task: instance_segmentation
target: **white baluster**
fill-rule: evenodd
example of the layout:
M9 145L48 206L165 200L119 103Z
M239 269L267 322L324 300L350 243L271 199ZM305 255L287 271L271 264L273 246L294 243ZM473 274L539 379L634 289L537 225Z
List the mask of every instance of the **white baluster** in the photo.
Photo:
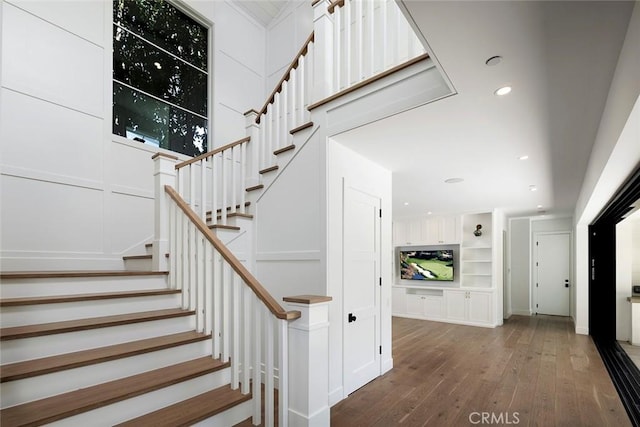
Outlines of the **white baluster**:
M265 151L264 155L263 162L261 169L263 169L269 166L269 160L271 155L273 151L273 129L274 125L273 118L274 114L273 109L273 103L270 103L267 107L267 115L266 113L267 120L265 124L267 126L266 131L266 138Z
M367 3L367 18L368 28L366 40L367 40L367 45L365 50L367 55L366 55L368 60L367 64L368 66L365 73L365 78L373 76L375 73L375 56L376 52L375 45L375 2L372 0Z
M306 57L307 65L307 74L305 78L305 85L306 85L304 106L303 111L303 124L310 121L310 113L307 108L309 104L310 105L313 93L312 90L314 79L315 44L310 42Z
M260 125L255 121L258 117L258 113L253 110L251 110L245 113L245 122L246 134L250 139L250 144L248 148L247 161L245 171L246 175L243 176L244 183L241 192L244 196L244 187L250 187L258 184L259 178L258 174L259 168L260 147L262 147Z
M305 64L306 62L306 57L302 56L299 60L298 71L298 84L299 98L297 103L299 107L299 116L298 123L303 124L305 119L305 110L307 105L306 92L306 68ZM309 52L307 52L308 57Z
M282 111L281 110L282 105L281 98L281 92L277 92L274 96L273 111L272 109L274 123L272 144L270 150L268 154L266 166L269 167L271 166L271 153L275 150L279 148L282 123L281 116Z
M356 72L355 84L364 79L364 64L363 66L364 57L363 16L363 4L361 0L353 0L352 3L355 3L355 38Z
M250 377L251 343L252 343L251 338L252 326L251 322L252 304L252 291L246 284L243 288L243 302L242 306L243 320L243 327L244 331L243 336L242 372L241 389L242 394L246 394L250 392Z
M334 64L334 92L338 92L343 88L342 69L341 65L342 63L342 56L343 36L342 31L343 27L342 16L342 7L336 7L333 14L334 16L333 24L334 30L334 56L333 60Z
M180 214L182 230L182 239L181 258L183 291L182 295L183 309L188 309L190 300L191 284L189 278L189 221L184 212Z
M253 334L253 352L252 375L252 380L253 388L252 392L253 408L253 413L252 420L254 425L258 425L261 424L262 418L262 407L261 403L262 399L261 387L262 379L261 381L262 345L262 327L263 329L261 301L255 295L252 296L253 306L252 312L254 316Z
M278 387L279 393L278 397L279 427L288 427L288 412L289 390L288 365L288 325L287 320L280 319L276 319L278 326L279 334L279 361L278 365L279 369L279 382Z
M228 197L227 193L228 189L228 181L227 162L225 158L225 151L223 151L219 154L220 156L220 165L221 197L221 219L220 223L226 226L227 222L227 215Z
M204 240L204 250L205 254L204 261L204 296L203 294L204 302L205 318L204 333L212 333L213 325L213 274L212 253L214 249L208 240ZM212 350L212 354L214 358L216 357L214 352Z
M232 271L230 266L225 260L223 262L222 310L223 311L222 324L222 362L225 363L230 360L230 340L231 304L232 278Z
M380 5L381 27L382 34L381 35L381 43L378 44L382 49L381 58L382 56L382 62L380 72L385 71L387 66L388 60L388 48L389 44L387 43L388 37L388 19L387 0L382 0Z
M245 187L247 164L247 142L245 142L240 145L240 184L238 190L240 209L241 214L246 214L246 208L245 204L246 200L246 194Z
M281 132L279 136L278 145L277 149L286 146L287 138L288 133L290 129L288 121L288 82L284 81L282 84L281 101L281 114L282 112L281 121Z
M351 86L352 80L352 73L351 73L353 61L352 54L352 27L351 23L352 21L351 17L352 13L352 1L345 1L345 4L343 8L345 17L344 22L344 31L345 39L344 43L345 49L345 87Z
M198 162L200 166L200 216L206 224L206 180L207 168L206 159L203 159Z
M239 374L239 367L241 360L239 348L240 342L240 334L241 330L240 325L240 277L234 272L232 272L232 293L231 297L232 309L232 322L231 349L230 354L232 363L231 364L231 380L230 387L235 390L239 388L240 377Z
M216 155L210 157L211 169L211 180L210 187L211 196L210 194L211 202L211 224L214 225L218 223L217 215L218 197L218 191L217 187L218 183L218 177L219 169L216 160Z
M170 212L169 251L170 256L169 261L169 287L172 289L178 289L178 270L177 266L178 264L177 260L178 254L178 231L177 206L172 200L169 205Z
M266 346L265 351L265 415L265 426L270 427L274 425L274 414L273 412L275 407L274 390L275 386L274 381L274 321L270 313L264 309L266 312L265 325L266 329L265 334L265 342Z
M212 332L213 346L213 353L215 359L221 357L221 335L222 331L221 327L222 321L222 285L223 277L222 258L218 251L214 250L212 263L213 273L213 290L212 294L213 304L213 328Z
M237 196L239 187L238 183L239 179L238 172L239 174L239 153L240 147L236 145L230 149L231 165L230 169L231 177L231 192L230 197L231 209L231 213L237 213Z

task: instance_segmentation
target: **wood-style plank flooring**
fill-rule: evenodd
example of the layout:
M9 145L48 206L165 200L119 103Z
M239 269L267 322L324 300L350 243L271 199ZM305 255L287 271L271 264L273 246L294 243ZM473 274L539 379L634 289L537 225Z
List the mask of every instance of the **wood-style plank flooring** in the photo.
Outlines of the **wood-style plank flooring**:
M393 317L393 349L394 369L358 390L330 409L332 427L349 426L385 427L392 426L459 426L482 425L555 426L631 426L628 417L591 338L575 334L569 318L539 315L531 317L513 316L500 327L491 329Z

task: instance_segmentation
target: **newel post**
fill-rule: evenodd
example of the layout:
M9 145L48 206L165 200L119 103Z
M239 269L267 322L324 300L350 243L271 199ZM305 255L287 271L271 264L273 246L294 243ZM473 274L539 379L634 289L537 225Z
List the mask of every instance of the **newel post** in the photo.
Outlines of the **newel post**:
M317 0L313 3L314 19L314 39L313 72L313 82L312 103L319 101L329 96L333 93L333 77L335 73L333 61L334 57L334 27L333 15L327 10L332 1L326 0Z
M251 139L248 145L246 164L246 168L245 185L248 187L256 185L259 183L259 172L260 168L259 163L259 150L261 143L259 140L259 126L256 121L259 116L258 112L254 110L250 110L244 113L245 119L246 136L250 137Z
M163 153L157 153L152 156L154 163L154 235L152 249L152 270L157 271L165 271L169 270L169 262L166 255L169 251L169 197L165 191L165 185L169 185L175 188L175 178L176 176L175 167L178 157Z
M297 310L301 312L301 317L289 323L289 337L288 341L289 361L289 425L293 427L318 427L330 425L329 391L329 303L333 298L326 296L302 295L283 298L288 310Z

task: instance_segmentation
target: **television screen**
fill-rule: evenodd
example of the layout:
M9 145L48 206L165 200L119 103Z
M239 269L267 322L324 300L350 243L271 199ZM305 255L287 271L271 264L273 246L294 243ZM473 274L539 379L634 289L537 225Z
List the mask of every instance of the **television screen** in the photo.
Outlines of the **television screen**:
M414 280L445 281L454 281L454 255L451 249L445 250L430 250L400 251L400 273L401 279Z

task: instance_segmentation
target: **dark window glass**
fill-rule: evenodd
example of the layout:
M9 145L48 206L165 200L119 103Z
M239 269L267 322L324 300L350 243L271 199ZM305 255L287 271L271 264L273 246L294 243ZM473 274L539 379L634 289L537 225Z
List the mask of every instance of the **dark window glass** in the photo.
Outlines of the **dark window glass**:
M118 27L114 27L113 78L118 81L137 88L147 93L201 115L206 115L207 109L206 101L207 85L207 74L190 66L170 55L161 51L130 33Z
M208 30L167 2L158 0L114 0L113 81L113 133L135 140L192 156L199 155L207 150L207 101L208 83L207 64Z
M186 111L150 97L128 87L114 82L113 133L141 142L154 145L187 155L196 156L206 151L207 143L207 120Z
M145 39L203 70L207 72L207 55L208 33L206 28L187 16L169 3L157 0L115 0L113 22L129 30Z

